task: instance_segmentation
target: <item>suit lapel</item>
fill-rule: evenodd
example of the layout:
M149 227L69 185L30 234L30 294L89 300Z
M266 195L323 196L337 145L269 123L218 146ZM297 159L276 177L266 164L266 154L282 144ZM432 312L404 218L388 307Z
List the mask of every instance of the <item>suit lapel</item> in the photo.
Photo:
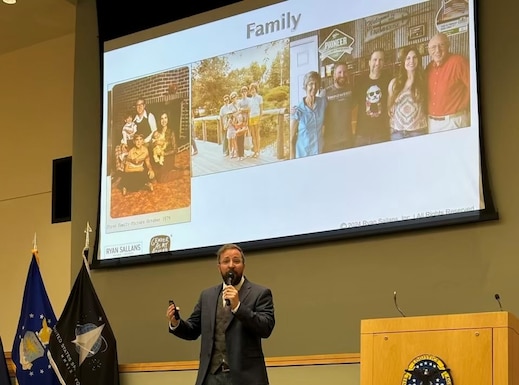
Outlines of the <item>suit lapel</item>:
M211 330L215 331L216 318L216 314L217 306L220 305L221 307L221 303L219 303L219 297L220 293L222 290L222 285L218 285L214 287L208 302L209 315L208 320L210 320L211 324Z
M245 279L243 284L239 292L240 301L241 303L245 303L251 291L252 286L251 286L250 282L246 279Z

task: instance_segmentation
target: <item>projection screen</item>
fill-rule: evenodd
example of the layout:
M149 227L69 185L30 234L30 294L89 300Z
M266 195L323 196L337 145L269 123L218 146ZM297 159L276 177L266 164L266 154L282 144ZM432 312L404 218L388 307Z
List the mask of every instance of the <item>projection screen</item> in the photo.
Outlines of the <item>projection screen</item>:
M361 2L349 0L287 1L179 30L175 22L157 29L160 35L131 43L132 36L104 43L102 90L102 150L99 216L93 266L97 267L205 256L224 243L237 242L250 249L341 239L356 236L497 218L486 179L478 89L476 15L474 0L454 0Z

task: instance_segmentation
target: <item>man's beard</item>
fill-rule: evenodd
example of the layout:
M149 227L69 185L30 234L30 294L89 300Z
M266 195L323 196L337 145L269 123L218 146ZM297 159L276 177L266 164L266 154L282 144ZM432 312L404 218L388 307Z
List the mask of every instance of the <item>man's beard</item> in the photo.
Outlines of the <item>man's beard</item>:
M346 87L347 83L347 79L345 78L337 78L336 80L335 78L335 83L338 88L342 88Z
M232 270L230 270L233 274L232 283L230 284L234 286L237 284L241 281L242 275ZM225 284L229 283L228 282L228 276L229 272L225 272L227 273L222 273L222 278Z

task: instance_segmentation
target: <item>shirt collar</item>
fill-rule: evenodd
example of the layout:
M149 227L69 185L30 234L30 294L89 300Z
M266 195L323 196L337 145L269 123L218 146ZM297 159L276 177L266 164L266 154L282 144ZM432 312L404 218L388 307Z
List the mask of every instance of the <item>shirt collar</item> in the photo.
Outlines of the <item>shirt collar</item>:
M147 119L148 118L148 114L146 110L144 110L144 112L142 116L140 116L137 114L134 119L134 122L138 122L139 123L145 118Z

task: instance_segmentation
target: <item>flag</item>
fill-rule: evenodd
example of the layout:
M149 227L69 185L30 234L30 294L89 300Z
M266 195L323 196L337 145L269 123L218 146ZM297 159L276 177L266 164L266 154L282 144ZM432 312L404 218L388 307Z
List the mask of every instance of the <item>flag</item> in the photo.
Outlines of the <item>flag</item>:
M37 255L33 253L27 277L19 322L12 349L12 359L16 367L16 377L19 385L58 385L59 381L51 366L47 355L49 339L56 322L56 318L47 294L42 278L37 260Z
M1 337L0 338L0 352L2 355L0 359L0 385L11 385L11 382L9 374L6 360Z
M49 345L49 357L54 369L63 385L119 385L119 375L116 342L113 332L91 281L88 268L85 260L72 288L71 292L60 318L53 330Z

